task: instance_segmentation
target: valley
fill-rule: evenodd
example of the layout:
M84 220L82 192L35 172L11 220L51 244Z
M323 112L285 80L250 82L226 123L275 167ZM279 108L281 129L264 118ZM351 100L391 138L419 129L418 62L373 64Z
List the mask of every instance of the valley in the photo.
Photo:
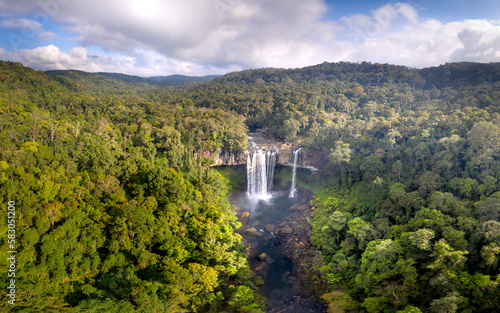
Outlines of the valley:
M420 69L387 64L337 62L293 69L266 68L229 73L206 81L171 87L123 76L71 71L39 72L18 63L0 61L0 201L5 211L8 203L16 202L16 295L19 300L12 312L65 312L353 312L459 312L486 313L499 311L500 279L500 64L461 62ZM7 277L7 256L0 258L0 275ZM5 298L9 281L0 279L0 295ZM0 237L3 256L8 250L7 236ZM11 309L8 303L0 303L3 312ZM6 219L0 221L2 232L7 229Z

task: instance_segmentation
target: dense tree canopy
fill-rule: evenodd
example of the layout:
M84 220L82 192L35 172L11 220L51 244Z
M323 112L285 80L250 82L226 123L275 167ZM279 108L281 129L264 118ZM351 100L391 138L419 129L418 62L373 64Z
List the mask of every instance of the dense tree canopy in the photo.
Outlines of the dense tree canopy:
M3 311L58 311L73 310L77 312L172 312L207 311L230 305L239 310L238 303L230 302L243 287L247 288L244 301L252 302L255 313L261 304L250 280L245 257L240 251L242 238L233 232L238 225L227 201L226 181L218 172L207 169L204 160L194 156L201 151L221 149L246 149L246 128L243 118L217 109L195 108L188 99L171 97L172 91L149 85L131 84L93 74L74 72L44 74L16 64L1 62L0 67L0 121L1 169L0 196L3 210L9 201L15 201L18 217L16 227L18 243L16 282L18 304L14 307L2 301ZM7 260L6 220L2 218L2 245L1 276L6 279ZM1 297L6 300L7 280L2 279Z
M324 167L319 176L323 184L316 194L312 241L323 255L321 283L332 307L354 312L500 312L500 64L455 63L421 70L384 64L356 63L327 63L300 69L262 69L230 73L206 83L167 88L144 82L130 83L108 76L71 71L43 73L12 63L0 62L0 198L4 211L8 200L17 202L18 218L18 311L59 311L153 312L216 311L220 309L257 313L261 304L234 229L238 226L227 203L227 182L215 171L210 169L211 160L202 157L204 151L243 150L247 147L246 126L268 127L281 137L303 147L305 151L322 150L325 156ZM6 256L0 259L0 275L7 269ZM6 235L1 236L2 251L6 251ZM0 220L4 232L6 220Z
M326 63L302 69L262 69L229 74L192 90L191 94L195 105L233 111L246 116L250 125L270 127L282 137L300 144L307 150L324 150L328 163L320 175L325 187L315 202L318 208L311 222L314 230L312 240L325 256L323 268L325 291L341 289L351 297L344 309L373 312L420 312L491 312L500 310L499 240L498 233L500 198L500 64L457 63L419 70L404 67L365 63Z

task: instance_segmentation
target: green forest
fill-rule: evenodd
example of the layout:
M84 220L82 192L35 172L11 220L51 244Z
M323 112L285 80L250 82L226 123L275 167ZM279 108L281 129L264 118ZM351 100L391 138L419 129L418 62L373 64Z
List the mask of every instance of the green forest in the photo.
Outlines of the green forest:
M259 281L249 269L240 236L234 231L240 226L228 201L231 183L212 166L215 160L202 156L218 150L246 151L248 127L266 128L307 152L323 151L325 158L311 202L316 212L309 222L314 229L310 240L322 256L322 264L314 264L311 288L328 306L328 312L405 312L484 313L500 311L500 64L460 63L422 69L371 63L326 63L299 69L259 69L230 73L207 82L170 86L121 80L119 75L104 75L73 71L39 72L16 63L0 62L0 202L4 213L10 200L16 202L16 307L0 301L1 311L31 312L264 312L265 300L257 293ZM6 299L9 285L7 219L0 219L0 298ZM299 186L307 177L298 177Z

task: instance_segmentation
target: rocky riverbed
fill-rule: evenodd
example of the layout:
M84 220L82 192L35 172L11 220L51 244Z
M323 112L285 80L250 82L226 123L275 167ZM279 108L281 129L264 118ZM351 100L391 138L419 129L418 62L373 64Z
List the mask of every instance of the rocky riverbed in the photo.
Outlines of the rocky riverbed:
M256 275L263 277L264 284L259 290L268 300L268 307L267 312L325 312L325 307L321 304L316 287L321 278L316 269L320 263L320 255L310 242L312 230L308 220L314 213L314 208L309 203L310 195L304 195L300 198L276 197L269 202L261 203L252 210L241 209L237 208L234 213L242 224L238 232L242 235L246 253L251 267Z

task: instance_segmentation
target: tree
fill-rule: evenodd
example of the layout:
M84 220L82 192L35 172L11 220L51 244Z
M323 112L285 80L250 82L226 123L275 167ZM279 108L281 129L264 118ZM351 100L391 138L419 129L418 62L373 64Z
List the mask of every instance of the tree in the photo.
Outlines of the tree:
M415 261L411 259L406 259L402 258L403 250L399 243L388 239L378 239L369 243L361 259L361 271L356 277L356 283L360 288L364 288L365 292L369 295L376 295L383 296L387 302L390 302L397 307L401 307L408 304L408 295L411 286L415 284L417 277L417 269L414 267Z
M500 154L500 126L494 124L490 122L483 121L474 125L474 127L467 133L467 142L469 143L469 147L467 150L467 155L469 159L469 163L472 168L478 168L486 173L489 173L491 166Z
M481 222L485 222L491 220L495 221L500 220L500 201L494 197L490 197L484 201L481 201L475 205L476 208L474 212L475 217Z
M372 181L376 179L377 177L381 176L385 169L385 166L379 158L372 154L371 155L364 158L360 165L360 169L363 173L363 180Z
M230 286L231 297L228 302L230 310L238 311L248 313L261 313L260 307L263 306L263 302L255 292L247 286L241 285L236 287L234 286Z
M445 239L441 239L433 245L433 252L430 257L434 260L426 267L435 273L435 276L430 280L430 284L441 290L449 290L454 291L458 285L457 278L458 280L458 275L464 268L467 258L468 251L456 251L447 243Z
M453 313L457 312L458 306L462 301L462 298L458 292L451 292L446 295L446 296L439 299L433 300L429 309L431 311L429 312L438 313Z
M420 176L418 181L419 183L419 190L422 196L425 198L429 195L433 193L434 191L438 190L444 185L444 181L440 175L435 173L431 171L426 171Z
M403 169L402 162L399 160L398 160L393 164L392 168L393 172L396 176L399 183L401 181L401 177L403 173Z
M341 165L345 163L349 163L351 159L351 151L348 143L345 143L341 141L337 141L335 144L335 148L334 148L330 150L330 154L328 156L331 162L336 165Z
M358 217L357 217L348 222L348 229L347 233L353 237L356 241L358 245L358 250L364 250L367 244L374 238L375 232L370 224Z
M431 251L432 247L432 243L431 240L435 237L435 233L433 230L424 228L418 230L414 232L407 233L402 236L402 240L407 242L411 245L421 250L427 251Z
M331 223L326 227L330 227L332 228L336 231L337 237L337 244L341 243L340 242L340 237L339 232L346 226L347 218L346 214L342 212L338 211L334 211L330 216Z
M291 140L295 139L300 129L300 123L296 120L293 118L289 118L283 122L283 132L287 140Z
M493 242L488 245L483 246L481 250L481 256L483 259L486 266L491 268L494 272L497 269L499 260L500 250L500 245L494 242Z
M345 143L339 140L335 143L335 147L332 149L330 149L330 153L328 155L329 160L335 165L340 167L340 171L342 180L346 185L347 179L345 169L345 164L348 164L351 160L351 150L348 143Z

